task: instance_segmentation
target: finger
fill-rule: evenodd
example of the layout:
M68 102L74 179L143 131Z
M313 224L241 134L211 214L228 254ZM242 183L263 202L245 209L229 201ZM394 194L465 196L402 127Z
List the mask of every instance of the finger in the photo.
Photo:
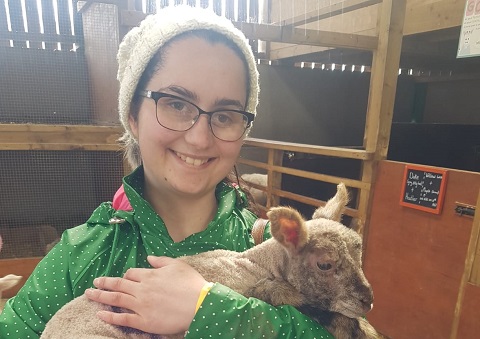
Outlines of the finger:
M141 317L134 313L119 313L107 311L97 311L97 317L102 320L108 323L113 325L124 326L141 330L141 324L143 323Z
M152 276L153 270L150 268L129 268L125 273L123 277L123 279L137 283L145 280Z
M95 287L105 290L121 292L126 293L130 293L136 286L136 282L134 281L121 278L117 277L99 277L94 279L93 283Z
M107 305L120 307L128 309L132 309L133 304L137 300L132 296L127 294L115 292L107 291L96 289L91 288L86 290L85 294L88 299Z
M155 268L160 268L176 262L176 259L168 257L162 256L147 256L147 259L151 266Z

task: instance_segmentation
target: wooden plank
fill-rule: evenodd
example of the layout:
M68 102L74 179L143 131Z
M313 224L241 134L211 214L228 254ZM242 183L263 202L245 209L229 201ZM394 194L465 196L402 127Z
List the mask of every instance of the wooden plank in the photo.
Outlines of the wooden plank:
M12 31L14 37L13 42L13 46L15 47L26 48L26 41L21 38L16 36L17 33L21 33L25 32L24 25L23 16L22 11L21 0L9 0L8 5L9 3L9 12Z
M301 170L280 166L273 166L260 162L252 160L240 158L238 161L238 163L266 170L274 171L280 173L292 175L298 177L337 184L341 182L345 183L345 185L349 187L353 187L361 189L369 189L370 185L359 180L352 179L341 177L334 176L318 173Z
M296 152L307 153L312 154L348 158L364 160L373 159L373 153L363 150L347 148L323 146L283 142L254 138L247 138L244 143L249 146L259 147L269 149L273 149Z
M5 5L5 1L8 1L6 0L0 0L0 33L4 32L8 32L8 28L7 15ZM8 47L10 46L10 42L8 40L4 40L0 37L0 47Z
M4 259L0 260L0 276L4 276L9 274L13 274L17 275L22 276L20 283L8 290L2 293L2 298L9 298L15 295L18 291L24 284L36 266L42 258L40 257L31 257L33 258Z
M45 34L49 34L53 35L57 34L56 29L55 20L55 16L54 12L53 3L51 0L41 0L42 10L43 25ZM57 49L57 43L45 42L45 49L52 50Z
M37 46L37 43L41 45L41 41L55 45L59 42L63 43L67 45L71 45L76 42L80 42L81 41L79 36L69 35L48 34L44 34L36 32L10 32L0 31L0 40L16 39L20 41L24 41L28 40L30 43L34 42L34 46Z
M235 20L235 12L234 1L226 1L225 8L225 17L233 21Z
M59 24L59 34L70 36L72 35L72 31L71 26L69 10L69 4L68 4L70 0L57 0L58 26ZM73 49L73 44L61 43L59 49L67 51Z
M408 35L454 27L461 25L463 20L463 13L465 6L465 0L437 0L433 1L417 0L408 0L406 11L404 33Z
M268 149L268 162L269 168L267 172L267 190L268 188L267 197L267 202L266 207L269 208L273 206L278 206L280 202L279 196L273 194L273 190L281 190L282 174L275 171L273 171L273 167L281 167L283 160L283 150Z
M69 150L74 149L97 150L117 151L122 148L117 141L124 131L121 127L82 125L67 126L69 125L39 125L5 124L0 124L0 150L36 150L40 149L47 150Z
M328 18L331 18L338 15L342 15L346 13L377 4L382 2L382 0L346 0L342 2L334 4L330 4L321 8L309 11L301 15L291 18L284 20L280 23L283 26L289 26L293 27L302 25Z
M466 284L471 281L472 273L475 277L480 270L480 262L476 260L478 250L480 234L480 210L480 191L479 189L476 207L476 211L473 223L465 261L463 273L459 287L457 301L455 307L453 321L450 336L451 339L457 338L460 320L465 294ZM472 281L476 286L480 286L480 281Z
M385 159L387 155L392 121L398 75L399 64L403 34L403 28L406 4L404 0L385 0L379 8L381 11L378 15L378 49L374 51L372 67L364 137L364 147L366 151L374 153L374 159L363 162L361 182L373 183L376 175L375 170L379 161ZM359 195L358 206L361 222L365 225L364 229L365 248L369 248L366 242L368 238L368 218L372 202L371 190L362 190Z
M273 189L272 192L275 196L281 197L293 200L309 205L317 207L324 206L326 202L321 200L316 199L285 191L277 189ZM347 207L344 212L343 214L350 216L355 218L358 217L358 211L354 209Z
M477 200L480 186L480 173L450 170L447 186L443 214L435 215L403 207L399 203L401 184L405 163L381 161L379 167L374 186L368 244L364 260L365 274L372 285L375 296L375 307L366 315L369 322L388 337L398 339L423 338L427 339L448 338L450 334L454 311L472 229L472 219L458 216L454 210L457 200L474 206ZM476 293L475 299L469 301L474 312L468 315L479 330L478 309L480 302L480 294ZM477 338L479 331L456 337L463 339Z
M38 11L37 2L35 1L25 1L26 10L26 14L28 29L28 33L40 33L40 23ZM42 46L41 39L28 39L30 48L41 48Z
M234 22L234 25L238 28L250 39L255 39L272 42L279 42L304 45L329 47L344 48L350 48L364 50L374 50L377 45L377 38L372 36L317 30L293 28L254 23Z
M222 15L222 0L213 0L213 11L218 15Z

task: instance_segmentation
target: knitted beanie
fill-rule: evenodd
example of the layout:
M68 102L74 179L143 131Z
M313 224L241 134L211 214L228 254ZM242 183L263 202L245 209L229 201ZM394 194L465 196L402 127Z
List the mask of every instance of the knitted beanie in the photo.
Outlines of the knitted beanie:
M210 30L220 33L232 41L242 52L248 64L250 86L246 110L255 114L258 101L259 88L258 79L258 73L254 56L246 38L242 32L235 27L230 20L217 15L211 10L186 6L172 6L160 10L157 14L147 16L139 25L128 32L121 43L117 54L118 68L117 78L120 84L119 93L119 117L128 135L123 135L123 141L128 143L135 140L128 121L131 103L141 77L151 59L163 45L176 36L189 31L202 30Z

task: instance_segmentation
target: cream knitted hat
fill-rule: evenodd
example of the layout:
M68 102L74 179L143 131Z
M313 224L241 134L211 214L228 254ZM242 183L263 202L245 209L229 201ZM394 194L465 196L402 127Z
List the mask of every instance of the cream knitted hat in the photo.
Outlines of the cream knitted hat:
M177 35L190 31L199 30L213 30L225 36L238 46L247 61L250 81L246 110L255 114L258 101L259 88L258 79L258 73L254 56L246 38L242 32L235 27L230 20L217 15L211 10L186 6L176 6L163 9L156 14L147 16L138 27L134 28L127 33L120 45L117 57L119 67L117 77L120 83L119 94L119 117L128 135L123 137L124 142L133 141L134 137L128 122L131 103L139 81L148 63L162 46Z

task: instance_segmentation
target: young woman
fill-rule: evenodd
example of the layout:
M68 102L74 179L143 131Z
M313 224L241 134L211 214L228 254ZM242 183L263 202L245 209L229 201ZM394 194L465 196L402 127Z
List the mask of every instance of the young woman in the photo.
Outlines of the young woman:
M228 20L205 10L175 6L147 18L139 26L128 33L119 48L119 115L126 132L123 139L130 162L140 166L124 179L123 186L131 208L116 211L109 202L99 206L86 223L65 232L59 244L43 259L19 293L9 301L0 317L0 337L35 338L41 333L46 323L60 307L75 297L85 293L92 300L129 309L132 313L101 312L97 316L109 323L136 328L150 333L167 334L186 332L186 338L214 337L219 338L273 338L280 337L331 338L327 331L291 306L274 307L260 300L246 298L225 286L207 281L191 267L172 258L219 248L242 251L255 245L251 233L256 216L247 209L245 194L227 178L235 164L245 136L253 120L258 99L258 74L252 52L244 36Z

